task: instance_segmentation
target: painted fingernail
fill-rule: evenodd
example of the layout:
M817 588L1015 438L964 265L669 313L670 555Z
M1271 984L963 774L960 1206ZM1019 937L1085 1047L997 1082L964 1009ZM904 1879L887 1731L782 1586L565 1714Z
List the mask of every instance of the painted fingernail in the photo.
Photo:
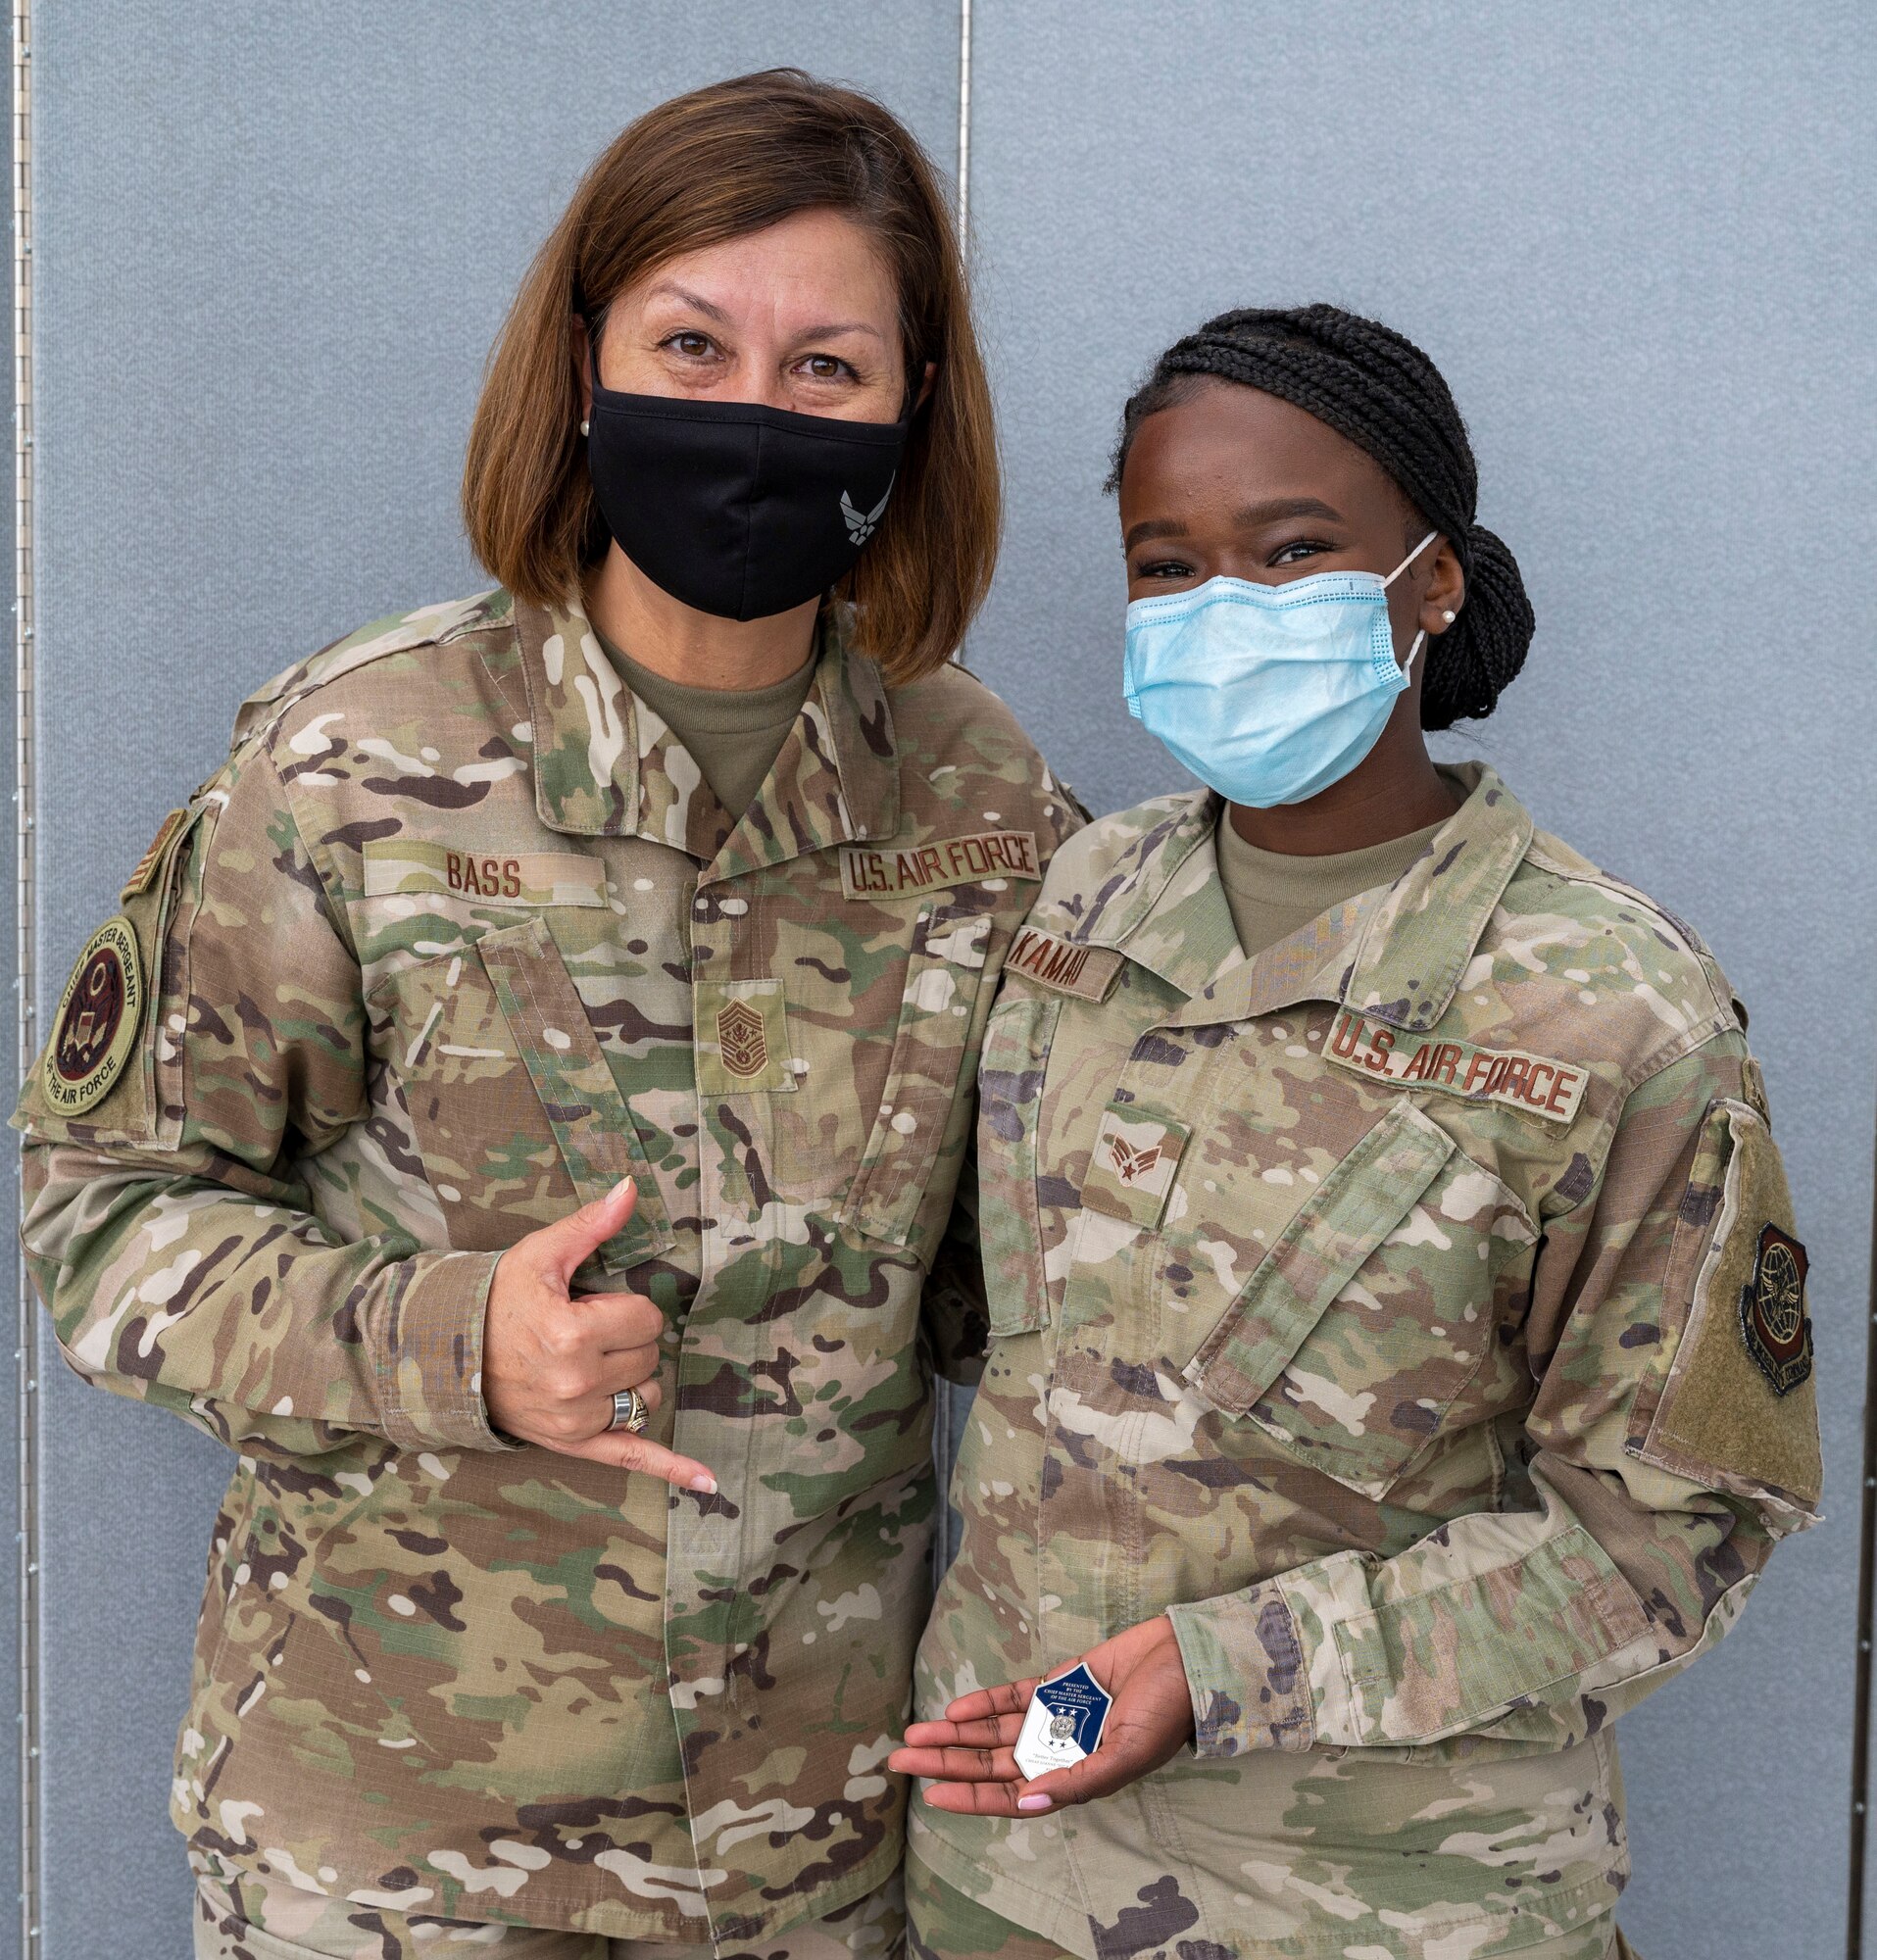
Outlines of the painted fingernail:
M705 1494L715 1494L717 1490L717 1484L714 1477L706 1472L690 1480L687 1488L693 1492Z
M1051 1807L1052 1798L1047 1794L1031 1794L1018 1798L1016 1807L1019 1812L1030 1813L1045 1811Z

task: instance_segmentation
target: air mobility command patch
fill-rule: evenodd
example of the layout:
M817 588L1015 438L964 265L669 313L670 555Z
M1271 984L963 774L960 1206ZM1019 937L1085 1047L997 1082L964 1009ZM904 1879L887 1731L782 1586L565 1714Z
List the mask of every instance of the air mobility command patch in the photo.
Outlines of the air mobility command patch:
M1752 1274L1740 1297L1740 1320L1748 1351L1776 1394L1782 1397L1808 1378L1812 1369L1811 1330L1803 1301L1808 1259L1803 1245L1768 1222L1758 1235Z
M1585 1068L1521 1051L1478 1048L1468 1044L1411 1035L1344 1008L1336 1017L1325 1045L1326 1058L1345 1067L1397 1084L1434 1090L1475 1102L1495 1102L1551 1122L1567 1124L1577 1115L1588 1078Z
M62 997L53 1034L42 1060L42 1084L49 1106L67 1116L82 1113L102 1101L119 1077L135 1042L145 1004L144 978L136 935L128 919L119 914L101 925L82 950Z
M1042 876L1033 832L994 831L972 834L903 849L844 847L840 853L844 893L848 899L902 897L985 880L1039 880Z

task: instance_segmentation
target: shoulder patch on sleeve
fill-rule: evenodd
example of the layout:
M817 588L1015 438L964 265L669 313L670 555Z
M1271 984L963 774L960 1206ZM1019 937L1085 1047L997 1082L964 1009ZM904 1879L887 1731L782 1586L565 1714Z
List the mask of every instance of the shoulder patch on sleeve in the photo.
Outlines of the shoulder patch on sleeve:
M1793 1524L1809 1522L1822 1488L1804 1250L1793 1230L1793 1211L1782 1161L1762 1116L1746 1102L1720 1099L1706 1112L1664 1278L1664 1316L1686 1318L1648 1436L1631 1449L1644 1460L1708 1487L1771 1502Z
M103 1100L117 1080L135 1044L147 1004L144 966L135 930L127 918L118 914L99 927L82 948L62 996L52 1034L41 1058L41 1086L48 1106L62 1116L79 1115Z
M1811 1331L1804 1291L1808 1260L1804 1246L1770 1222L1762 1227L1755 1244L1752 1273L1740 1296L1741 1330L1750 1354L1778 1396L1785 1396L1811 1377L1813 1362Z
M176 1126L165 1109L158 1077L159 1029L166 1003L187 989L165 964L179 912L179 888L190 845L219 804L210 794L165 819L154 845L124 889L122 912L104 922L87 940L66 984L44 1051L24 1085L12 1125L34 1136L174 1147Z

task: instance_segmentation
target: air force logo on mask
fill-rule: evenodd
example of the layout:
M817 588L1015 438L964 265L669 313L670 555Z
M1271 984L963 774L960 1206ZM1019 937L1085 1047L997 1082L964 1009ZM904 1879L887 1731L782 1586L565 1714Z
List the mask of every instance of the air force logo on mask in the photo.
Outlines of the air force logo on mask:
M872 534L887 506L894 483L897 479L895 474L876 506L864 514L854 505L848 492L841 492L840 504L842 514L848 529L849 541L856 546L864 545Z

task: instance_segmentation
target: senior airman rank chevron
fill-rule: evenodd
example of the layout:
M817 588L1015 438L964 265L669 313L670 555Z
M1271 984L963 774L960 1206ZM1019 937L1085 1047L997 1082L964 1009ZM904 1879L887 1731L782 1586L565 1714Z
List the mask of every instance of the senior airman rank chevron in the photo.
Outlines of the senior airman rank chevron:
M1495 1102L1551 1122L1567 1124L1575 1117L1583 1097L1588 1072L1582 1067L1520 1051L1481 1048L1462 1043L1410 1035L1343 1008L1334 1020L1325 1049L1326 1058L1347 1068L1408 1087L1424 1088L1477 1102Z
M1019 930L1006 962L1006 971L1019 973L1045 986L1095 1003L1105 1001L1122 964L1122 956L1115 950L1077 944L1033 926Z

